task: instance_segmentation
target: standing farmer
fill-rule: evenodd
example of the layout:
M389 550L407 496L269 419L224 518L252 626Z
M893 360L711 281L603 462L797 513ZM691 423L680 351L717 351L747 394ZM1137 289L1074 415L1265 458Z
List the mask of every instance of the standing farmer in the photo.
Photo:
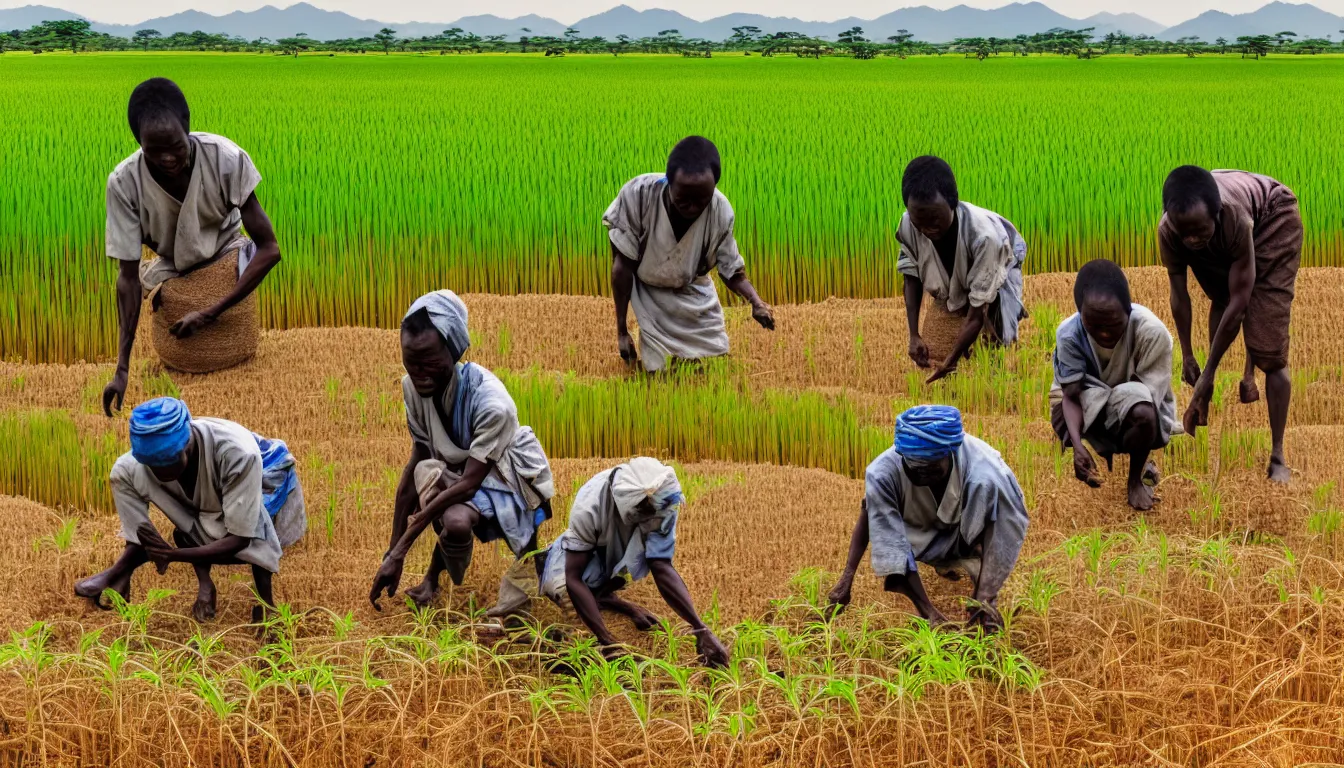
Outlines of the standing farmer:
M1156 501L1152 488L1159 480L1157 466L1147 459L1151 451L1163 448L1174 433L1180 433L1172 384L1172 339L1166 327L1148 308L1132 303L1127 278L1119 266L1107 260L1094 260L1084 265L1077 274L1073 293L1077 312L1062 322L1057 330L1054 360L1054 381L1050 395L1052 426L1065 447L1072 447L1076 478L1095 488L1102 483L1084 439L1110 463L1116 452L1129 453L1128 502L1134 510L1150 510Z
M142 299L149 297L156 312L161 306L160 289L166 283L213 264L237 262L237 279L205 306L185 313L167 330L173 339L187 340L207 330L228 310L251 296L281 257L270 220L254 193L262 178L247 153L225 137L190 131L190 111L182 91L170 80L155 77L138 85L131 94L127 113L130 129L141 148L119 164L107 179L106 253L121 264L116 289L120 334L116 374L103 391L104 410L110 417L113 406L120 409L127 385L130 356L138 326ZM211 349L240 345L208 334L193 344L208 357ZM157 257L142 263L142 245L150 248Z
M672 564L678 511L684 499L674 470L653 458L639 457L593 476L576 494L568 528L548 551L541 590L561 607L571 603L583 622L606 649L618 643L601 618L601 609L610 610L629 617L644 632L658 625L658 618L647 609L617 597L617 591L651 573L667 605L692 626L702 661L720 667L729 661L726 648L698 616L684 582Z
M1024 318L1022 265L1026 255L1026 244L1013 225L1000 215L960 200L954 173L945 161L933 156L920 156L909 163L902 178L902 195L907 209L896 232L900 248L898 267L904 278L904 295L909 331L909 356L921 368L931 367L930 350L920 334L919 318L924 292L950 314L965 316L953 348L928 379L930 383L951 374L984 330L1001 344L1010 345L1017 341L1019 321Z
M420 607L431 603L438 593L441 573L447 571L454 584L461 584L472 557L475 539L485 542L504 539L517 559L501 584L498 604L490 612L500 616L527 604L525 554L536 550L537 527L552 515L549 501L554 494L553 481L547 457L530 427L519 426L516 405L496 375L476 364L459 362L470 345L465 304L451 291L443 290L423 295L409 309L400 326L403 361L407 375L401 380L412 449L397 490L390 547L374 580L369 599L377 609L382 592L395 596L408 551L425 528L432 526L438 538L424 581L406 593ZM536 572L529 574L535 585Z
M1265 373L1272 448L1267 474L1273 482L1287 483L1292 475L1284 458L1283 443L1291 393L1288 365L1290 319L1304 231L1296 197L1290 189L1268 176L1233 170L1208 171L1196 166L1181 166L1170 173L1163 187L1164 214L1158 229L1161 254L1169 275L1172 310L1183 354L1182 379L1195 389L1183 418L1184 430L1193 436L1198 426L1206 426L1217 369L1227 350L1243 330L1247 356L1239 397L1244 404L1259 398L1253 377L1256 366ZM1187 285L1188 267L1211 302L1209 321L1210 348L1205 369L1201 373L1191 342L1191 309Z
M716 187L720 177L720 157L715 145L704 137L692 136L679 141L669 156L665 174L643 174L626 183L602 217L612 246L612 283L616 313L618 349L623 360L633 365L637 356L627 325L627 307L632 304L640 330L642 364L647 371L663 371L673 359L693 360L726 355L729 349L722 308L708 272L716 267L727 288L745 299L752 306L752 316L763 328L774 329L772 310L758 295L746 275L744 262L734 237L734 212L727 199Z
M994 448L963 432L960 412L952 406L924 405L907 410L897 419L895 443L867 467L865 496L851 542L845 569L829 596L832 605L842 608L850 602L852 583L862 556L872 542L872 569L883 579L885 591L898 592L910 599L920 616L936 626L948 619L929 601L917 569L917 562L924 562L949 579L960 579L953 569L965 570L975 585L969 620L993 632L1003 627L996 605L999 592L1013 568L1025 538L1028 518L1024 497L1015 476Z
M111 471L111 488L126 545L121 556L109 569L76 583L74 592L101 607L100 596L109 588L129 600L132 572L151 560L162 574L171 562L191 562L198 578L198 596L192 614L200 622L215 617L216 589L210 574L213 565L250 564L260 604L253 609L253 621L260 621L266 607L273 607L272 580L284 550L301 539L307 524L304 500L292 455L282 441L263 438L233 422L210 418L193 419L183 401L162 396L135 407L130 418L131 451L120 457ZM175 548L164 541L147 516L150 503L162 511L174 525Z

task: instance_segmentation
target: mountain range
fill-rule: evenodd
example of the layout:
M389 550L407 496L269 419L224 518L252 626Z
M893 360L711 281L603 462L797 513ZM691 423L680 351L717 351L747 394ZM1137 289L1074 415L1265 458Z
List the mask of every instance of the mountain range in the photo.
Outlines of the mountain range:
M568 25L537 14L510 19L488 14L464 17L453 21L396 23L365 19L301 2L282 9L274 6L217 16L197 11L187 11L130 25L103 24L91 19L94 31L128 37L137 29L155 29L166 35L197 30L252 39L263 37L277 39L303 32L315 40L367 37L388 26L405 38L432 36L454 27L482 36L505 35L511 40L525 34L561 36L570 26L586 36L646 38L674 28L685 38L726 39L737 26L756 26L765 33L791 31L831 39L850 27L861 26L869 39L882 40L905 29L921 40L941 43L960 37L1011 37L1060 27L1071 29L1094 27L1097 38L1111 32L1150 35L1169 40L1195 35L1206 41L1291 30L1304 39L1344 33L1344 19L1309 4L1274 2L1252 13L1234 15L1212 10L1170 28L1133 13L1100 13L1080 20L1063 15L1039 2L1013 3L990 11L959 5L942 11L925 6L902 8L873 19L848 18L824 22L738 12L700 22L671 10L655 9L639 11L623 4ZM0 29L25 29L46 20L81 18L78 14L47 6L30 5L0 10Z

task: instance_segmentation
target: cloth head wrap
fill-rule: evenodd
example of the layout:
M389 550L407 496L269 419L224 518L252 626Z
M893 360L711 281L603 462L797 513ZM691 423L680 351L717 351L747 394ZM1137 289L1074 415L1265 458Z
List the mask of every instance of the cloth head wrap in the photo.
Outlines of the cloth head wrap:
M915 461L930 462L939 460L955 452L962 445L964 434L961 415L957 408L944 405L920 405L908 409L897 418L895 432L895 448L902 457Z
M630 525L639 518L639 505L646 500L651 500L655 514L661 514L682 501L681 488L675 472L672 468L653 458L637 457L617 468L612 479L611 490L614 502L623 521Z
M470 345L468 329L468 310L463 301L452 290L440 290L423 295L412 304L403 319L408 318L422 309L427 310L431 322L456 359L460 359Z
M186 405L179 399L167 397L158 397L141 404L132 411L129 428L132 456L142 464L153 467L173 464L187 447L191 437L190 423L191 415Z

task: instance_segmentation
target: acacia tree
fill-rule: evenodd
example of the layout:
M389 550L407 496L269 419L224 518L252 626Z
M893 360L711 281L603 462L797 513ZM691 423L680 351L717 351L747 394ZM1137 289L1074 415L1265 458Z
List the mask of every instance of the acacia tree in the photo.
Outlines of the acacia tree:
M913 36L908 30L902 29L898 29L896 35L887 37L887 41L893 45L899 57L903 59L907 57L910 41Z
M374 40L381 46L384 51L385 55L389 55L390 47L396 42L396 34L395 30L386 27L381 29L374 36Z
M135 32L133 36L133 41L137 44L141 45L145 51L148 51L153 41L162 37L161 33L157 30L153 29L140 29Z
M79 46L91 35L91 25L89 21L82 19L69 19L56 21L43 21L38 27L40 34L59 43L63 47L68 46L73 54L78 52Z

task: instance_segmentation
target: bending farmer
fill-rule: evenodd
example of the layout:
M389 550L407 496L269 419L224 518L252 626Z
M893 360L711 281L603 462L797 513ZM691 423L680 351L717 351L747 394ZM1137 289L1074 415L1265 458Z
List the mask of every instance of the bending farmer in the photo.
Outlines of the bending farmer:
M920 615L935 626L948 620L928 599L917 569L917 561L931 565L940 575L957 581L956 568L967 572L975 586L969 611L971 623L996 632L1003 624L996 607L998 594L1014 566L1026 535L1028 517L1023 494L1015 477L997 451L975 437L963 433L960 412L952 406L924 405L907 410L897 419L895 443L867 467L865 498L853 533L845 569L829 596L831 603L841 609L850 602L853 579L865 550L872 544L871 568L884 580L885 590L907 595Z
M247 153L225 137L190 131L190 113L184 95L173 81L156 77L137 86L129 99L128 118L130 129L141 148L119 164L107 179L106 253L121 264L116 288L120 334L117 372L102 394L105 413L121 407L143 298L148 297L157 311L160 288L165 282L218 262L237 262L237 281L205 307L187 312L168 329L173 338L188 339L214 323L228 310L251 295L281 258L270 220L254 193L261 178ZM142 263L142 244L157 256ZM201 340L205 348L219 340Z
M716 187L720 177L720 156L710 140L693 135L679 142L670 153L665 174L643 174L626 183L602 217L612 246L612 284L615 301L618 346L621 358L632 365L637 357L627 324L627 306L632 305L639 325L642 363L646 371L662 371L672 359L694 360L726 355L730 347L719 297L707 273L716 267L727 288L745 299L752 307L752 316L763 328L774 329L772 310L758 295L747 277L744 262L734 237L734 212L727 199Z
M903 276L905 301L909 332L909 355L919 367L927 368L936 362L940 365L928 379L929 383L953 372L983 331L1006 346L1017 342L1019 321L1024 318L1022 265L1026 255L1026 242L1006 218L960 200L954 174L946 162L934 156L922 156L910 162L902 178L902 193L906 209L896 235L901 248L897 267ZM965 317L951 352L942 362L929 360L930 350L920 334L919 318L924 292L949 313Z
M619 598L616 593L631 582L651 573L662 597L675 612L691 625L702 661L715 667L728 663L728 651L698 616L684 582L672 564L677 518L684 497L673 469L652 458L640 457L595 475L578 491L572 507L569 527L549 549L543 577L543 592L562 607L570 603L601 644L615 653L617 642L604 623L600 610L609 610L627 616L644 632L658 625L658 618L645 608Z
M431 603L438 593L441 573L447 571L454 584L460 585L473 556L474 542L504 539L517 558L500 586L499 600L489 613L498 616L518 610L529 601L526 583L537 584L539 567L531 569L523 557L537 549L537 527L551 516L550 500L554 494L553 481L547 457L531 428L518 425L516 406L499 378L477 364L459 362L470 345L467 307L452 291L442 290L422 296L410 308L402 321L401 344L406 376L401 380L412 449L396 493L391 545L375 578L369 598L376 609L383 592L395 596L408 551L422 532L432 525L438 540L423 582L405 593L420 607Z
M1181 428L1176 419L1176 407L1172 384L1172 339L1166 327L1149 309L1131 302L1128 280L1119 266L1107 260L1094 260L1084 265L1077 274L1073 293L1078 312L1063 321L1057 329L1054 357L1054 382L1050 393L1051 423L1063 446L1073 448L1075 476L1093 488L1102 483L1084 439L1111 465L1115 452L1129 453L1128 502L1135 510L1151 510L1156 500L1153 489L1160 479L1156 465L1148 459L1150 451L1162 449Z
M193 419L183 401L162 396L135 407L130 418L131 451L119 458L111 472L111 488L126 545L120 558L107 570L76 583L75 592L101 608L100 596L109 588L129 600L132 573L151 560L162 574L171 562L192 563L200 585L192 615L200 622L215 617L216 589L210 574L213 565L250 564L261 605L253 607L253 621L261 621L265 608L273 606L272 577L278 570L282 552L302 538L307 524L304 500L292 455L282 441L263 438L233 422L211 418ZM175 548L162 538L147 516L150 503L162 511L174 526Z
M1303 239L1303 226L1297 199L1290 189L1269 177L1242 171L1210 171L1194 166L1183 166L1170 172L1163 189L1164 215L1158 227L1160 251L1169 276L1172 310L1183 355L1182 379L1195 390L1183 418L1185 432L1193 435L1199 426L1206 426L1216 373L1224 354L1243 330L1247 358L1239 393L1242 403L1254 402L1259 396L1254 380L1254 368L1259 367L1265 374L1272 447L1267 473L1271 480L1285 484L1292 477L1284 458L1283 443L1291 393L1288 365L1290 317ZM1205 369L1201 373L1191 342L1191 309L1187 285L1188 267L1211 302L1209 318L1209 353Z

